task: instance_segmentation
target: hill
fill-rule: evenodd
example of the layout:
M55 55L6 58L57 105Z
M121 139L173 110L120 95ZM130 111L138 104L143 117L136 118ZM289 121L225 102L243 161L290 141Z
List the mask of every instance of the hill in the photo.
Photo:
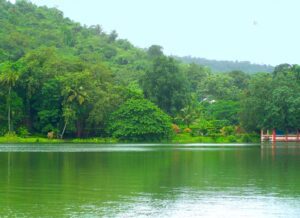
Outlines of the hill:
M74 56L88 63L93 63L100 62L108 67L114 75L122 82L129 78L134 78L142 73L147 65L147 53L142 49L134 47L129 41L123 39L119 39L116 30L109 33L104 32L100 25L86 26L79 23L75 22L64 16L63 12L55 8L39 7L27 1L18 1L14 4L4 0L0 0L0 63L7 60L16 61L32 50L42 47L55 47L59 52L69 56Z
M247 61L227 61L209 60L209 59L193 57L189 56L181 57L175 56L176 59L182 61L186 63L193 63L206 66L210 68L214 72L223 72L238 71L242 71L248 73L267 72L271 73L274 69L274 67L270 65L266 65L254 64Z

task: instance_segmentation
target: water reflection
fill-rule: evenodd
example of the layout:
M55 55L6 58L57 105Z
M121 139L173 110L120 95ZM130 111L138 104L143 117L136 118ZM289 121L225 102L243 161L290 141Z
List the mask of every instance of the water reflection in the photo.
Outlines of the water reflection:
M41 145L40 152L29 152L33 145L8 145L0 148L0 216L31 216L59 217L64 216L87 217L96 216L119 217L145 217L149 216L168 217L196 217L200 216L211 217L239 217L247 215L251 217L297 217L300 213L298 205L300 205L300 177L299 173L300 159L300 149L297 145L285 146L253 145L249 146L241 145L236 146L226 145L219 146L213 145L173 145L151 145L80 145ZM11 148L14 152L4 152ZM16 152L17 148L23 152Z
M57 144L44 144L40 145L34 144L26 144L20 145L10 144L0 145L0 152L40 152L72 152L70 153L79 152L130 152L134 151L139 152L151 151L174 150L178 149L181 150L203 150L214 149L221 150L228 149L245 148L258 147L258 144L189 144L181 145L165 144L161 145L157 144L102 144L63 144L65 145Z
M296 155L299 156L300 154L300 143L272 143L274 144L269 143L265 143L261 145L261 148L262 152L271 153L272 156L281 155L285 155L292 156Z

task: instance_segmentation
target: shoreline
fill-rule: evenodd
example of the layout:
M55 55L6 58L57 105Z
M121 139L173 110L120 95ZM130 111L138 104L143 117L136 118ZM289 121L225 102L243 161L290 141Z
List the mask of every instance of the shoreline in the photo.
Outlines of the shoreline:
M13 143L18 144L23 144L27 143L36 144L44 144L48 143L55 144L66 144L64 143L78 144L82 143L83 144L126 144L149 143L172 144L177 144L210 143L221 144L228 143L232 144L241 143L260 143L259 137L256 135L247 135L249 134L234 136L235 135L223 136L192 136L185 134L178 134L170 140L164 140L152 142L142 141L124 141L112 138L81 138L59 139L49 139L45 137L36 136L26 137L20 137L16 136L10 137L0 137L0 144L9 144Z

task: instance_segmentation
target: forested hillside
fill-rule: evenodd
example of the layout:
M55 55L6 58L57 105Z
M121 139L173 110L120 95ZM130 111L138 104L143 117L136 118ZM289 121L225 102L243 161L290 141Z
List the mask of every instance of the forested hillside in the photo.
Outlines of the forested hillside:
M189 56L184 56L186 57L174 57L177 59L182 61L186 63L193 63L206 66L212 69L213 72L228 72L237 70L242 71L248 73L264 72L268 72L271 73L274 69L274 67L269 65L254 64L247 61L227 61L209 60L209 59L193 57Z
M300 69L298 65L281 65L276 67L273 73L262 73L250 75L242 71L232 71L225 73L213 73L209 67L193 64L186 64L164 55L159 45L154 45L146 49L135 48L128 40L119 39L116 31L105 33L99 25L91 26L83 26L63 16L62 12L53 8L39 7L26 1L19 1L15 4L0 0L0 135L15 134L22 136L36 135L60 137L112 137L127 141L155 141L168 140L181 134L192 136L232 136L232 141L242 138L247 141L246 133L255 133L261 128L278 128L286 130L294 130L300 127Z
M100 25L90 26L83 26L64 17L62 12L54 8L38 7L25 1L17 1L16 6L3 0L1 0L0 15L1 22L0 43L0 61L10 60L15 61L19 59L31 51L42 47L47 48L56 48L58 53L71 59L74 57L88 63L96 63L100 62L110 68L116 77L120 74L135 78L135 74L140 74L140 71L144 71L147 66L146 53L142 50L136 48L126 40L119 39L115 30L108 34L102 30ZM126 78L117 78L124 80Z

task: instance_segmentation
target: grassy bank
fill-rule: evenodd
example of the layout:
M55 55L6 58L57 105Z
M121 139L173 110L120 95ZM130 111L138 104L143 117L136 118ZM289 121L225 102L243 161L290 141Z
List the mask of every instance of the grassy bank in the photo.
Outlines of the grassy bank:
M191 134L187 133L180 133L182 134L178 134L173 138L172 142L175 143L259 143L259 139L260 140L258 135L252 135L246 134L238 135L220 136L222 135L210 136L191 136Z
M182 144L187 143L259 143L259 137L255 135L250 135L244 134L246 135L230 136L192 136L186 132L181 134L177 134L171 141L164 141L164 143L178 143ZM116 139L108 138L91 138L81 139L77 138L73 139L50 139L42 137L35 136L29 137L23 138L25 137L11 136L4 136L0 138L0 143L4 144L5 143L96 143L100 144L109 143L116 143L120 142Z
M9 143L97 143L101 144L102 143L116 143L119 142L115 139L107 138L96 138L78 139L79 138L73 139L50 139L42 137L26 137L26 138L15 136L11 137L3 136L4 137L0 137L0 144Z

